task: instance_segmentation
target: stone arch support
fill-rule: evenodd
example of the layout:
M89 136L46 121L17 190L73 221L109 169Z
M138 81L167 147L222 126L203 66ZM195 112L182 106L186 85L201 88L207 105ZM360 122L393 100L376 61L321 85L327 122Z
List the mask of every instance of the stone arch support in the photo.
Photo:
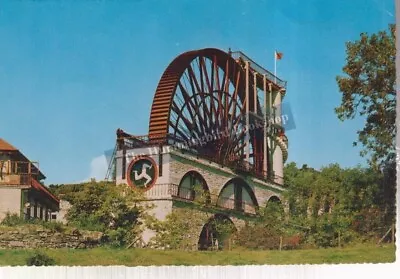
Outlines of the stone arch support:
M208 250L210 249L215 250L219 250L226 249L230 247L232 243L234 233L238 231L236 224L238 224L237 220L233 220L234 218L224 214L216 213L204 223L198 238L198 250Z
M190 165L191 164L185 164L176 160L171 160L170 165L171 163L170 170L170 183L178 185L185 174L190 171L195 171L199 173L203 177L207 184L212 197L213 193L214 194L218 195L219 191L224 184L225 181L230 179L234 176L230 176L224 173L224 175L214 173L204 168Z
M227 181L222 187L218 195L217 206L225 208L234 210L243 211L247 213L256 213L258 206L258 202L255 194L253 190L245 180L239 177L235 177Z
M203 175L196 170L191 170L184 174L179 183L178 187L178 191L177 195L182 198L189 200L194 200L197 195L201 192L202 196L201 198L205 197L204 202L208 204L211 202L210 195L209 187ZM198 190L197 187L201 187Z
M254 191L259 203L259 207L261 208L265 207L270 199L270 198L275 196L279 198L279 200L282 200L281 194L279 194L270 190L258 187L253 187Z

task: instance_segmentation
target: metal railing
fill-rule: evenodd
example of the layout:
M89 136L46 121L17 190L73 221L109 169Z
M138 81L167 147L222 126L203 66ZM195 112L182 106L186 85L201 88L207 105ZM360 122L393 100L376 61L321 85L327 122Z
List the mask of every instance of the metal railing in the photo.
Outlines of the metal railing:
M279 87L286 88L286 86L287 82L277 77L272 73L261 66L254 61L242 52L240 51L233 51L235 52L231 52L233 58L237 59L241 58L245 61L249 61L250 63L250 67L256 71L258 73L262 75L266 75L267 79L277 84Z
M169 184L156 184L145 192L145 196L148 198L161 198L170 197L171 195L170 186L171 184L167 183Z
M195 196L195 192L194 189L193 189L182 187L176 184L169 184L169 193L172 197L176 197L182 199L190 201L194 201Z
M204 198L205 199L201 199L204 206L214 206L221 209L225 210L236 211L249 214L255 214L257 211L257 206L252 203L247 202L236 199L226 197L222 197L218 195L214 195L207 192L208 193L202 193ZM169 187L171 196L174 198L177 198L184 201L191 202L195 201L196 197L195 190L188 188L183 187L179 187L179 185L174 184L170 184Z
M38 163L36 162L24 161L4 160L0 160L0 177L1 175L14 174L39 174L39 170Z
M180 143L184 145L185 140L177 136L170 134L163 134L150 136L148 135L142 135L138 136L125 134L117 138L117 150L121 150L125 148L151 147L167 144L171 145Z
M148 135L138 136L129 135L125 134L124 138L119 138L120 144L118 145L118 149L128 148L149 147L160 146L164 144L170 146L174 147L184 153L188 153L189 154L197 157L232 169L238 171L253 175L257 178L275 183L281 180L276 177L270 172L257 169L255 165L249 162L239 159L235 160L231 160L217 157L203 153L199 153L196 149L189 146L186 141L181 138L171 134L164 135L163 137L149 137ZM125 142L121 145L122 140ZM278 131L276 127L274 128Z
M23 185L21 186L31 185L31 179L33 178L37 179L40 173L37 163L28 161L0 160L0 185Z
M15 186L30 186L31 184L31 175L29 174L0 174L0 185Z
M238 163L234 166L236 171L238 171L252 174L255 177L259 179L264 180L266 179L271 182L275 182L280 179L283 179L283 177L277 175L272 172L270 172L262 170L257 170L255 165L245 161L243 161Z
M117 150L121 150L125 148L133 148L150 146L154 146L168 143L168 139L170 135L161 134L157 135L143 135L137 136L129 134L118 128L117 133Z

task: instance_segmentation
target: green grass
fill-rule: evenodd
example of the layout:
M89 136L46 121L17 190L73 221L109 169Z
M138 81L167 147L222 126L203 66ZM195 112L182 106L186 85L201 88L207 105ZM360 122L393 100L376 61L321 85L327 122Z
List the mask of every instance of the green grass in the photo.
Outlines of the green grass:
M353 246L355 247L339 248L317 249L282 251L254 251L242 250L211 252L164 251L147 249L123 249L101 248L76 250L72 249L44 249L40 250L56 260L57 265L65 265L70 266L77 265L81 266L100 265L115 265L138 266L161 265L226 265L293 264L352 263L370 263L395 262L395 245L389 245L378 247L373 245ZM25 265L27 258L34 253L34 250L12 249L0 250L0 266L11 266Z

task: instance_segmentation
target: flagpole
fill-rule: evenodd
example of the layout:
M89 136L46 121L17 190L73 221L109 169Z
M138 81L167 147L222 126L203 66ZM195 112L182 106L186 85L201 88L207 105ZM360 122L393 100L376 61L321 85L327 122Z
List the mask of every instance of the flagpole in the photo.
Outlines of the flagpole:
M277 61L277 52L275 49L274 58L274 83L276 83L276 75Z

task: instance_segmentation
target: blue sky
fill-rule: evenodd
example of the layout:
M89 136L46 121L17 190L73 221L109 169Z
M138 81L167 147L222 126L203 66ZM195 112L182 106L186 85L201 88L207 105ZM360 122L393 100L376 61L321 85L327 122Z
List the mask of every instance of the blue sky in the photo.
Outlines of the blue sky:
M334 108L340 104L340 96L335 79L345 62L345 42L358 39L360 32L372 33L387 28L389 23L394 23L394 0L342 0L330 1L320 0L298 1L294 0L202 1L195 0L177 1L73 1L69 2L43 1L4 1L0 5L0 111L2 116L0 136L19 148L32 160L39 160L41 168L48 178L47 183L77 182L99 174L103 170L102 153L114 146L116 129L120 128L138 135L147 134L150 109L154 92L160 77L168 64L181 52L207 47L240 50L268 69L273 70L275 48L285 54L278 64L278 76L289 82L285 102L289 102L296 122L296 129L289 131L289 161L318 168L336 161L346 167L365 163L365 159L359 157L359 149L351 146L356 137L356 130L363 126L362 118L341 123L334 114Z

